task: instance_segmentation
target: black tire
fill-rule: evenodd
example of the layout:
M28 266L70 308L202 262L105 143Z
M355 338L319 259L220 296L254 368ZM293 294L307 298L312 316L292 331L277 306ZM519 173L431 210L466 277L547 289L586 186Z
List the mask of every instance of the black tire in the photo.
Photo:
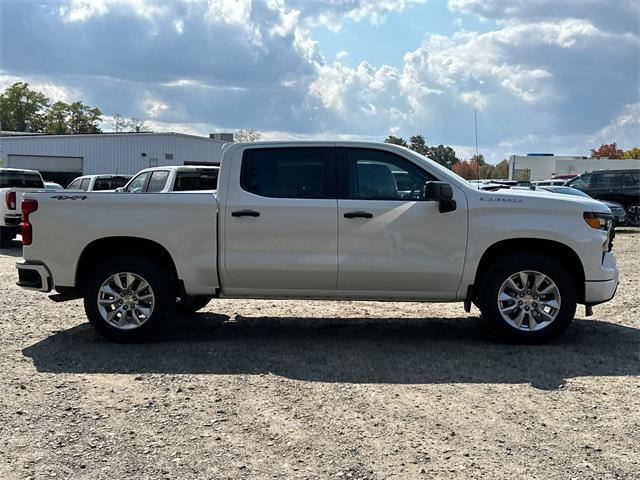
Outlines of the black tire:
M2 227L0 227L0 249L6 248L8 245L10 239L7 237L9 237L8 230Z
M213 298L212 296L193 296L189 297L189 301L185 303L179 303L176 307L176 311L178 314L187 315L193 314L206 307Z
M627 209L627 224L631 226L640 226L640 203L635 203L630 205Z
M112 341L123 342L134 342L147 340L174 312L175 306L176 290L174 284L166 270L153 260L130 256L118 256L103 263L96 268L87 281L84 298L85 311L90 323L100 333ZM109 277L121 272L130 272L144 279L149 285L153 294L155 302L151 313L141 326L129 329L120 329L110 324L103 318L98 306L98 296L102 285Z
M567 329L575 316L577 299L575 282L567 270L558 262L546 256L533 254L515 254L506 256L495 264L483 279L480 292L479 304L483 317L500 337L512 342L532 344L543 343L557 337ZM561 301L555 319L542 329L532 331L519 329L507 322L502 316L499 309L498 297L502 284L513 275L521 271L537 271L545 275L555 283L559 292Z

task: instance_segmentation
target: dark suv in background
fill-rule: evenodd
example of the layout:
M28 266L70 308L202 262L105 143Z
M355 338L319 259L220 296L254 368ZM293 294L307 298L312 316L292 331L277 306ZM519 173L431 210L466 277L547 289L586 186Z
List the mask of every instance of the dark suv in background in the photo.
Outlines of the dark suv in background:
M579 189L597 200L605 200L619 203L624 207L627 213L627 223L634 226L640 226L640 170L602 170L585 173L569 181L566 185Z

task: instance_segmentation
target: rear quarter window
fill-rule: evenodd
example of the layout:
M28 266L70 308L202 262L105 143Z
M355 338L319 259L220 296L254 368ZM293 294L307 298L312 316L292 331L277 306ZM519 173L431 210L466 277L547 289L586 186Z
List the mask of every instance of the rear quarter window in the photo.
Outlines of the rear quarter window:
M194 171L186 171L178 172L176 178L173 191L189 191L212 190L217 190L218 170L196 170Z

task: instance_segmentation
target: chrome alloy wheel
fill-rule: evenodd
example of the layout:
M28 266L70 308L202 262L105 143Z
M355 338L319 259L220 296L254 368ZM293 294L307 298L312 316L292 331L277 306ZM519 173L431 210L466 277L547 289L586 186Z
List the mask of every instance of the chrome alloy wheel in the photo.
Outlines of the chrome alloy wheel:
M550 325L558 315L561 305L561 298L558 287L549 277L542 273L528 270L515 273L505 280L499 290L497 301L499 310L502 317L510 326L522 331L539 331Z
M146 322L152 314L155 303L154 293L149 283L139 275L129 272L120 272L110 276L100 287L97 300L99 313L104 321L115 328L125 330L138 328Z

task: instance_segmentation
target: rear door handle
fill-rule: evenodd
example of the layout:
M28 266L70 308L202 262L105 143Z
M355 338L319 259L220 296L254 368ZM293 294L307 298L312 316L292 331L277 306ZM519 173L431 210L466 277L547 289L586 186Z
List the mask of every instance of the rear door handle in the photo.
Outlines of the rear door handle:
M235 211L230 214L234 217L259 217L260 213L256 211L250 210L242 210L238 211Z
M344 217L347 218L351 219L356 218L372 218L373 214L367 212L361 211L356 211L354 212L348 212L344 214Z

